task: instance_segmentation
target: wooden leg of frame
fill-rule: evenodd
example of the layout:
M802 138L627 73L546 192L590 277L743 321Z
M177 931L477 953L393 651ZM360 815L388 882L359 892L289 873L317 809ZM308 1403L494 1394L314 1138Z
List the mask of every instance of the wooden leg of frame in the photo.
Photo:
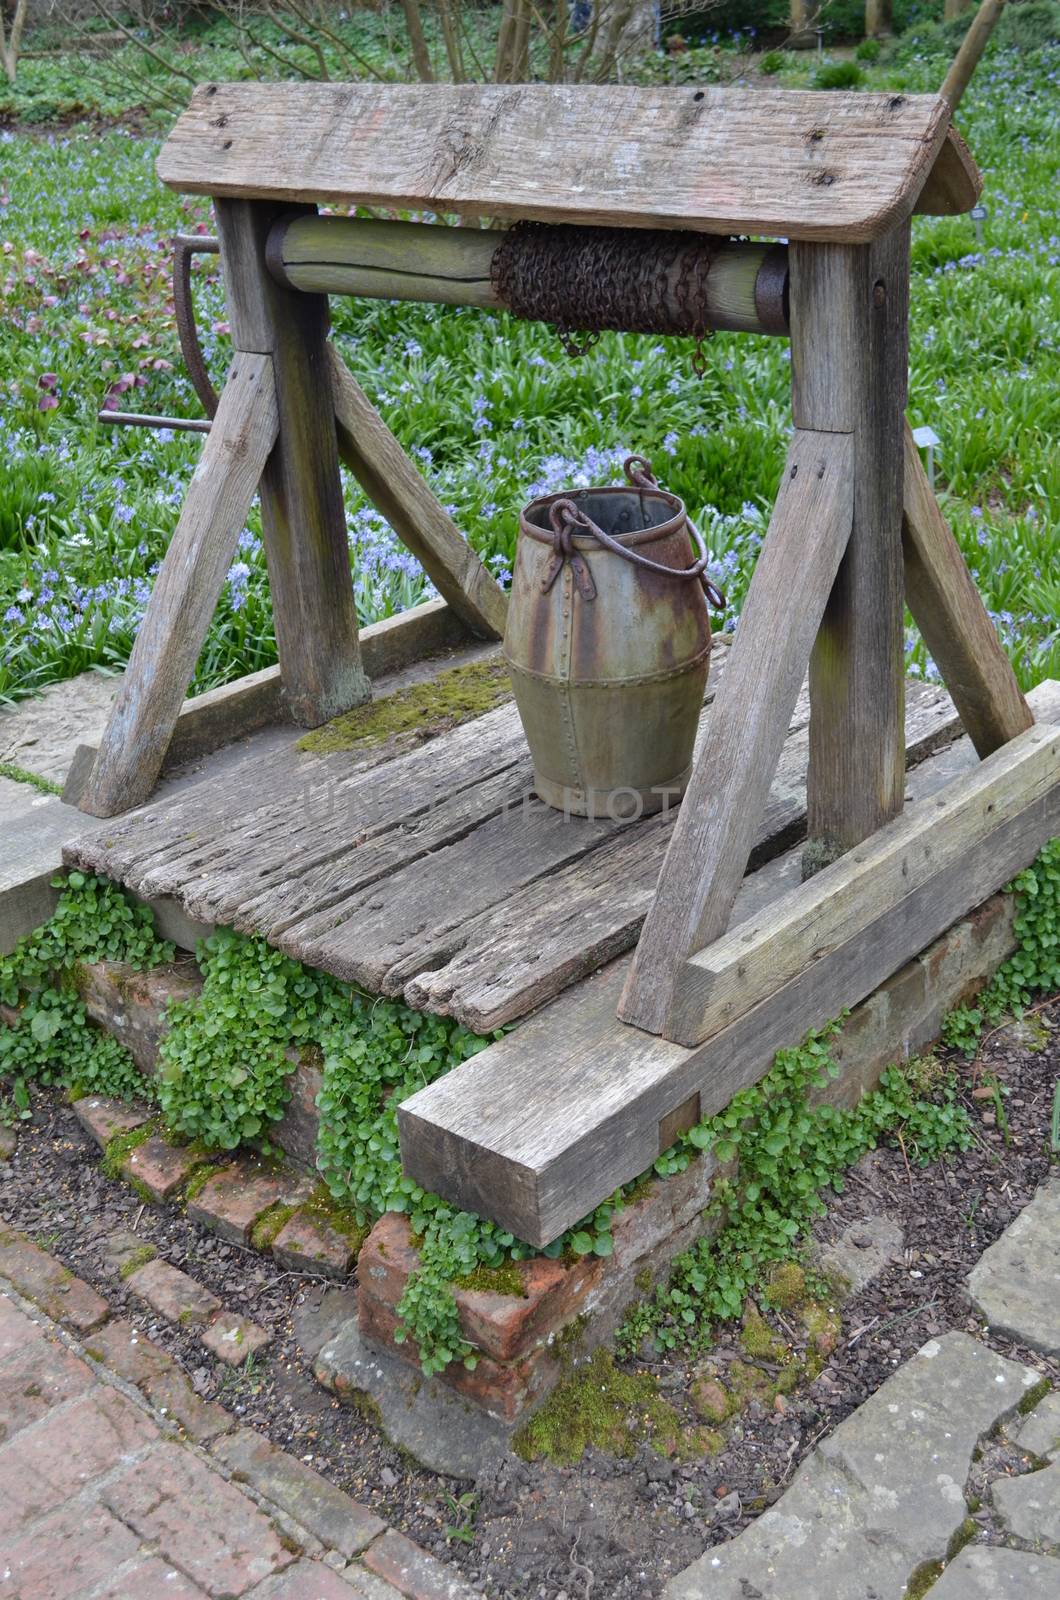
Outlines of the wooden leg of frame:
M986 757L1033 724L1032 715L959 548L939 508L907 424L904 436L904 548L906 601L929 652L935 662L979 756Z
M407 548L412 552L451 609L480 637L503 637L508 599L447 513L349 371L338 352L329 344L328 350L340 456Z
M155 784L250 507L277 434L277 413L272 362L268 356L237 352L174 533L160 570L79 807L95 816L114 816L146 801Z
M710 716L706 737L679 814L618 1012L622 1020L654 1033L667 1034L677 974L687 957L725 931L789 726L819 623L850 535L853 507L853 439L849 434L795 432L770 526L746 597L726 673Z
M271 354L275 371L280 434L261 486L262 527L268 566L279 661L287 705L294 721L313 727L369 698L371 688L362 666L340 474L327 347L328 297L283 289L268 273L265 257L266 239L279 208L269 202L217 199L215 205L230 322L237 346Z
M793 389L795 426L854 433L855 473L853 529L810 662L811 709L806 870L810 873L866 837L902 810L905 782L902 533L902 434L907 378L908 224L869 245L792 244L790 252Z

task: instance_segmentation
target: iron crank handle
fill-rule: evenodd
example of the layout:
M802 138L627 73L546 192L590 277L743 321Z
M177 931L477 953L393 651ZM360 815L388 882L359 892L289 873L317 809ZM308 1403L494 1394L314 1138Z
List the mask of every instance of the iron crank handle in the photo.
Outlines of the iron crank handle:
M194 388L209 418L216 416L219 398L211 382L199 340L191 288L191 264L194 254L219 254L219 240L209 236L177 234L174 241L173 295L176 324L182 355Z

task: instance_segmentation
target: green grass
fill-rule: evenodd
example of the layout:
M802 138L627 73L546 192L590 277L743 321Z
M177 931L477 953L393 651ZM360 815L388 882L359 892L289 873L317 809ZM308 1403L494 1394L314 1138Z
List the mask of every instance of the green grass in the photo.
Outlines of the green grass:
M163 191L152 172L158 138L89 126L60 132L0 131L0 590L0 698L16 698L91 666L123 664L201 444L195 436L114 430L95 421L108 390L123 407L194 416L199 408L179 362L169 289L170 238L175 229L210 228L208 205ZM735 622L776 489L790 426L787 341L720 334L708 344L706 377L693 375L689 342L607 334L584 359L566 359L550 329L470 310L334 300L335 337L351 367L475 545L503 576L512 558L519 508L535 491L615 479L629 449L643 450L701 523L730 606L719 627ZM941 498L1024 685L1060 674L1060 452L1060 245L1053 201L1060 155L1058 49L990 52L961 109L960 124L987 177L982 250L970 218L914 220L910 418L938 432ZM197 671L199 691L272 663L275 647L256 509L251 516ZM392 614L434 591L351 481L345 487L357 605L364 623ZM218 384L230 352L216 258L203 257L194 275L204 346ZM946 58L905 49L900 60L863 65L866 88L935 89ZM772 83L807 83L817 62L790 55ZM36 68L58 73L62 59L26 64L18 95L31 93ZM934 674L913 631L908 638L911 670Z

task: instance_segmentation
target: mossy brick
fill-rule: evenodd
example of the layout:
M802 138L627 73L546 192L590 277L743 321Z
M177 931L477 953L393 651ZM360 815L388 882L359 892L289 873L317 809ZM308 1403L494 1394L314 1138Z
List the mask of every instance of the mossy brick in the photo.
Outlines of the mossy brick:
M174 1146L160 1136L153 1136L132 1150L122 1164L122 1174L142 1193L154 1203L160 1204L176 1196L203 1158L192 1146Z
M191 1579L212 1594L238 1597L275 1572L290 1565L295 1555L279 1538L268 1516L233 1484L223 1479L195 1455L175 1444L164 1442L127 1470L109 1479L100 1494L109 1510L166 1559L178 1565Z
M287 1270L309 1274L319 1274L339 1280L345 1279L351 1270L356 1254L350 1239L325 1219L300 1208L289 1218L273 1240L272 1253L279 1264Z
M166 1320L180 1326L209 1324L220 1311L222 1303L212 1292L166 1261L156 1258L141 1266L125 1280L130 1293Z
M203 1347L225 1364L234 1367L241 1366L251 1355L256 1355L270 1343L271 1335L258 1325L230 1311L220 1311L200 1334L200 1341Z
M211 1175L188 1202L187 1213L189 1219L207 1227L227 1242L243 1246L248 1245L254 1224L272 1207L288 1198L307 1182L238 1162L226 1166Z
M101 1149L105 1149L112 1138L119 1134L130 1132L141 1126L150 1119L152 1113L146 1105L134 1105L114 1099L90 1094L74 1101L72 1108L81 1125Z
M385 1524L374 1514L301 1461L283 1451L249 1428L240 1428L214 1445L211 1454L228 1468L236 1482L244 1482L327 1546L348 1558L356 1556L385 1530Z
M74 1276L58 1261L23 1235L13 1230L0 1229L0 1274L8 1278L20 1293L37 1305L50 1317L79 1333L86 1333L100 1326L109 1316L108 1304L90 1286Z
M16 1152L18 1141L18 1134L15 1128L0 1124L0 1162L5 1162L11 1159Z
M89 1016L127 1048L139 1070L149 1077L157 1072L160 1044L169 1027L167 1007L170 1002L183 1002L197 998L204 982L194 961L184 960L139 971L127 963L110 962L80 963L76 970L77 987Z
M373 1573L394 1586L406 1600L476 1600L477 1593L449 1567L401 1533L391 1529L369 1548L362 1559L365 1566Z

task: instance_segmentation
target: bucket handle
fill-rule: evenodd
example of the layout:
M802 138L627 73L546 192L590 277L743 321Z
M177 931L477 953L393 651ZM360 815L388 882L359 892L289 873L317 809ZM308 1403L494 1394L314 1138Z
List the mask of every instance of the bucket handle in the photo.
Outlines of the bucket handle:
M555 554L542 584L546 592L553 584L566 558L570 559L579 591L587 600L595 597L596 589L587 565L572 547L572 530L576 528L588 533L607 549L640 568L668 577L685 580L699 578L709 603L719 609L725 609L725 596L705 574L709 556L699 530L686 512L686 524L699 552L698 559L688 568L676 569L655 561L624 545L603 530L569 498L559 498L549 507L549 518L553 529ZM650 462L642 456L632 455L624 462L624 471L631 486L639 488L658 487Z

